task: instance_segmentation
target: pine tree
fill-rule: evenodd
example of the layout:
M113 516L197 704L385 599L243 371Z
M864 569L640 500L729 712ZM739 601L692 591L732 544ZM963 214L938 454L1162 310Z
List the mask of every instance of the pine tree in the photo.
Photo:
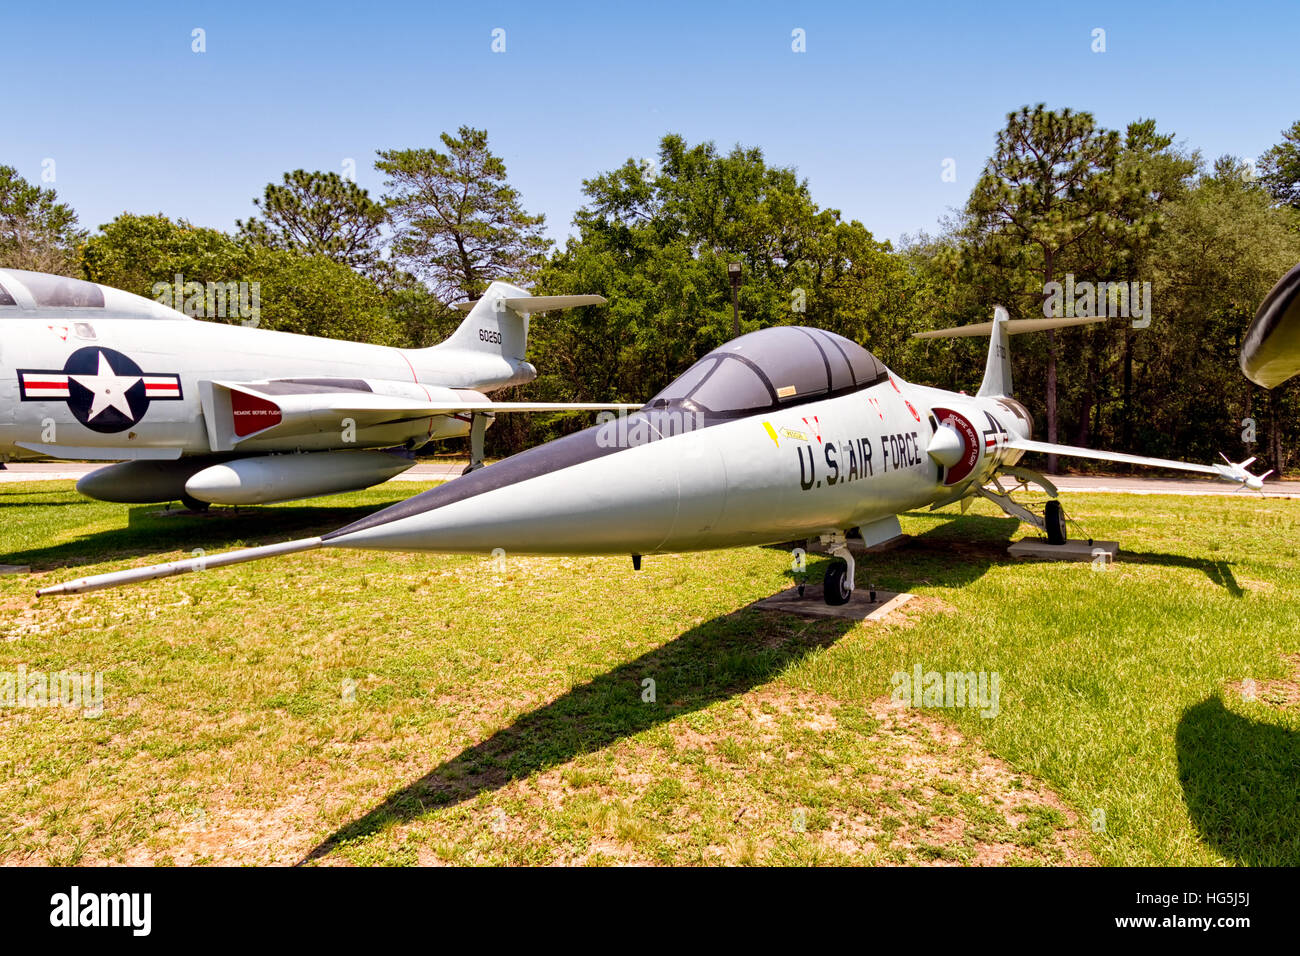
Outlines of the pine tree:
M461 126L456 137L444 132L440 138L447 152L426 148L380 151L376 168L386 174L387 207L395 229L392 241L393 263L426 281L444 301L479 297L493 279L527 283L542 265L551 242L543 236L544 216L528 214L522 207L519 192L507 183L505 163L490 151L486 131Z

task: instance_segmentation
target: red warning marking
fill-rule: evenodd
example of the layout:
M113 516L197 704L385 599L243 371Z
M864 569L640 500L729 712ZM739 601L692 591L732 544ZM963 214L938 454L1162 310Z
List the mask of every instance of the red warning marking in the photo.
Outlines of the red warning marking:
M971 422L959 413L948 409L935 407L933 411L940 424L954 427L962 437L964 445L963 457L954 465L947 469L944 484L948 486L955 485L969 476L978 462L981 450L980 436Z
M241 438L281 423L282 415L280 408L272 402L254 395L233 389L231 395L231 404L234 433Z

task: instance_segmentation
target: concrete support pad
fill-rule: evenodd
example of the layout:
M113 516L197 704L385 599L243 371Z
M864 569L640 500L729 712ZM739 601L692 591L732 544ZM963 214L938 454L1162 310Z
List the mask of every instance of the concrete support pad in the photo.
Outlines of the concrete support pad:
M796 587L756 602L754 606L759 608L814 617L833 618L862 621L878 621L913 598L911 593L899 593L877 589L874 603L870 598L870 590L865 587L857 587L846 604L839 606L828 606L823 599L823 586L810 584L805 589L805 595L801 598Z
M25 574L30 572L30 566L11 565L5 564L0 564L0 575L8 575Z
M1086 540L1071 540L1062 545L1053 545L1040 538L1025 538L1011 544L1008 548L1008 554L1014 557L1041 560L1058 560L1082 562L1092 562L1098 560L1111 563L1118 560L1119 548L1117 541L1094 540L1090 543Z

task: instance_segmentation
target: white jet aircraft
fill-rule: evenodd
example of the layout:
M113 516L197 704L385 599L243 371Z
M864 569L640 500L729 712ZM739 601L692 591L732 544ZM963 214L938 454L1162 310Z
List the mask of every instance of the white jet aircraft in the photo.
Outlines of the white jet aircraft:
M1030 451L1206 473L1258 490L1263 482L1242 464L1203 465L1031 441L1031 416L1012 398L1009 335L1101 320L1094 318L1009 320L999 307L992 322L932 333L925 336L991 334L983 385L974 396L903 382L865 349L840 336L807 327L772 327L738 337L705 356L637 412L542 445L398 503L322 536L90 577L43 589L40 594L73 593L322 547L417 551L546 555L630 554L639 568L642 555L764 545L815 539L835 557L825 573L824 600L835 606L849 601L856 573L846 537L855 528L868 546L900 535L899 513L984 497L1061 544L1067 540L1064 514L1051 481L1017 464ZM1042 486L1050 498L1041 517L1012 500L1002 481Z
M495 403L484 393L533 380L538 372L525 358L530 314L605 302L593 295L534 296L509 284L493 282L478 303L462 303L469 313L449 340L427 349L405 349L313 337L193 319L162 304L109 287L53 275L0 269L0 461L32 457L120 462L84 476L77 490L99 500L132 503L179 501L198 511L213 503L239 505L275 502L370 487L414 465L410 450L441 439L471 436L471 470L482 465L484 433L496 413L636 408L625 404Z

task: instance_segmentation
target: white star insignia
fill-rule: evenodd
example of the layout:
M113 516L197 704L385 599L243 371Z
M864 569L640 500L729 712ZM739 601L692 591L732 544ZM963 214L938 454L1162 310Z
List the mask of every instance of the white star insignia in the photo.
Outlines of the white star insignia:
M93 420L109 408L115 408L129 419L134 420L135 416L125 392L142 380L140 376L118 376L108 363L105 355L101 350L98 354L98 369L95 375L71 375L69 377L93 393L92 404L87 416L87 421Z

